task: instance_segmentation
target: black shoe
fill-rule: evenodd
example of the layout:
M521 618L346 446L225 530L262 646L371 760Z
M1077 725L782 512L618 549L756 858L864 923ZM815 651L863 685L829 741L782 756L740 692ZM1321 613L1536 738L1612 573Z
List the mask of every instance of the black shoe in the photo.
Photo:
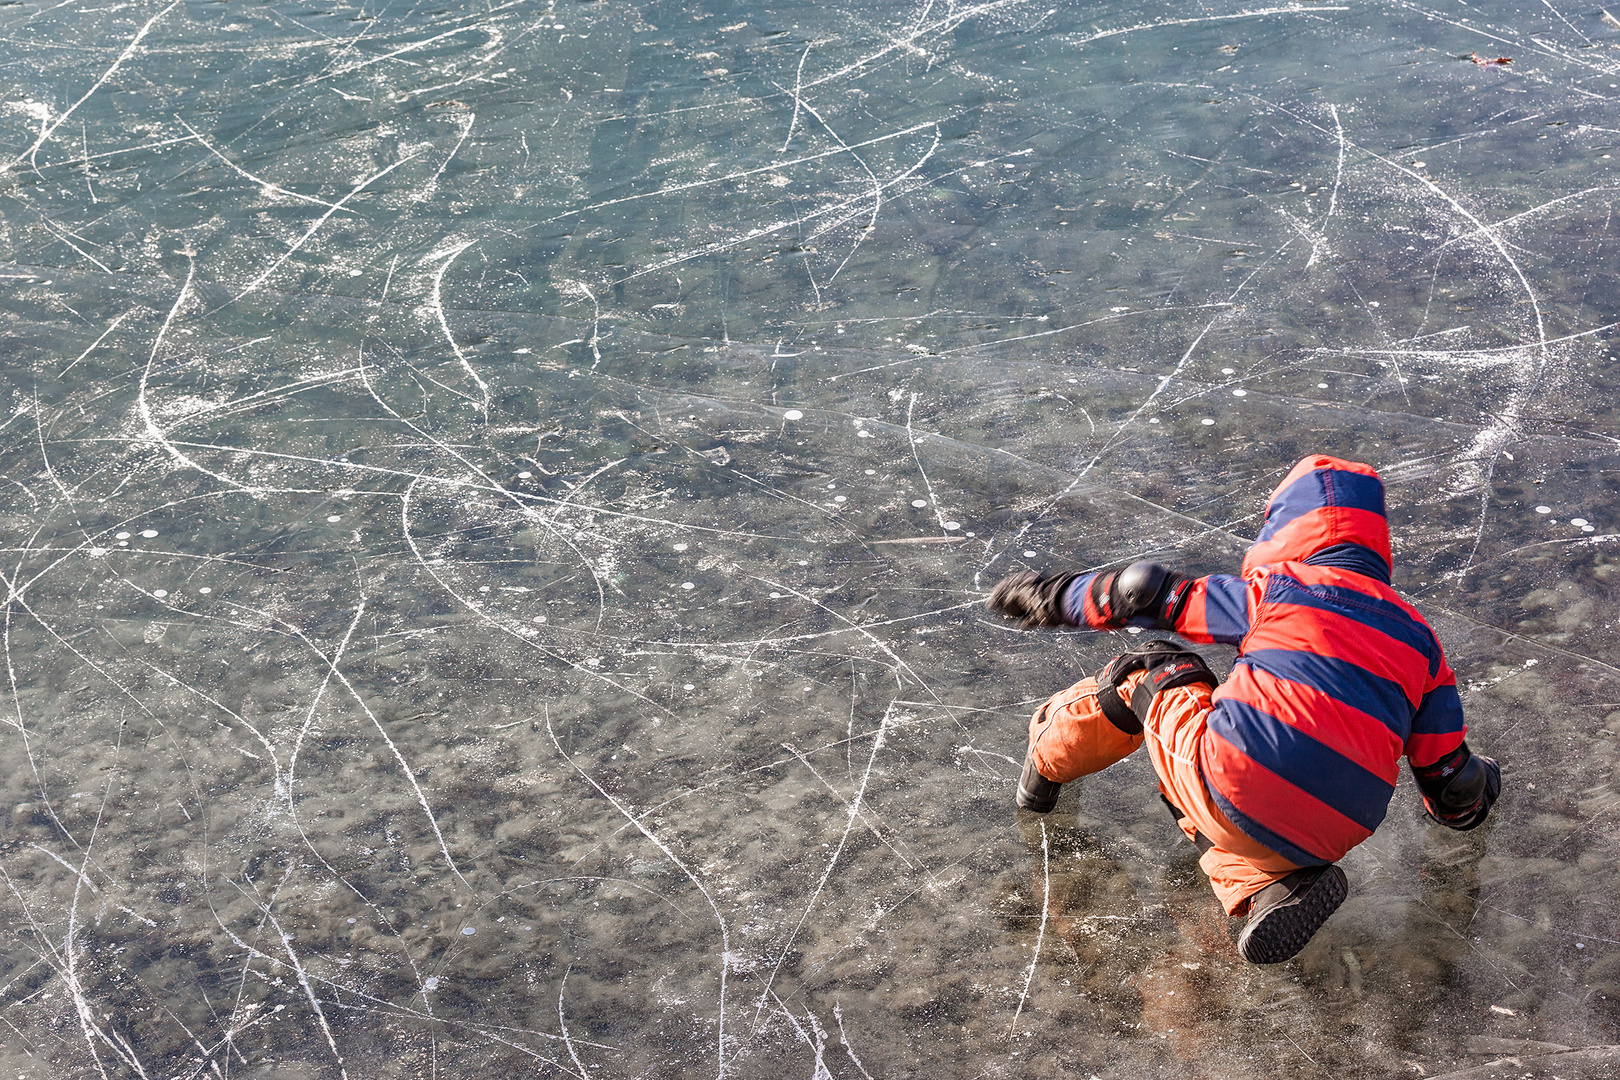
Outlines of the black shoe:
M1055 808L1062 785L1048 779L1037 770L1032 746L1027 750L1015 802L1019 808L1042 814L1049 813Z
M1281 963L1295 956L1347 896L1348 884L1345 874L1335 865L1299 869L1262 890L1251 898L1251 913L1238 939L1238 949L1244 959L1255 964Z

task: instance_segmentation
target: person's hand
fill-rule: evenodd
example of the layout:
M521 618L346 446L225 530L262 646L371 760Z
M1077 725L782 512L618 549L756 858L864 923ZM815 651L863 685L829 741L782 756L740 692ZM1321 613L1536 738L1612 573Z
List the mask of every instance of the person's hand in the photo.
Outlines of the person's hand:
M1485 820L1500 791L1500 767L1494 759L1472 753L1464 742L1454 752L1434 765L1412 769L1420 789L1426 814L1434 821L1454 830L1465 831L1475 828Z
M1064 593L1080 575L1073 573L1058 573L1022 571L1005 577L996 585L987 601L987 608L1006 617L1020 620L1023 628L1074 626L1064 611Z

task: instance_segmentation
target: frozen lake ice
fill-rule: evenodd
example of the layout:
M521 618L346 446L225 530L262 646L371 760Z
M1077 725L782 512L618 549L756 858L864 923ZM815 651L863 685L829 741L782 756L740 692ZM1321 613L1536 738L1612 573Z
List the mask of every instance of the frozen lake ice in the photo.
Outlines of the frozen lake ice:
M1599 7L1426 0L818 4L511 2L459 6L30 1L0 6L0 361L5 675L0 687L0 1073L25 1077L549 1076L771 1078L1609 1076L1620 1069L1620 665L1614 620L1620 537L1620 227L1620 22ZM1011 801L1031 708L1123 648L1126 634L1025 634L982 610L991 583L1019 567L1091 568L1151 555L1197 572L1234 571L1269 491L1299 456L1319 451L1374 463L1388 482L1398 588L1434 622L1458 674L1475 748L1502 760L1505 789L1488 826L1464 835L1428 827L1406 776L1386 822L1345 861L1351 897L1295 962L1249 967L1137 756L1069 788L1049 818L1019 815Z

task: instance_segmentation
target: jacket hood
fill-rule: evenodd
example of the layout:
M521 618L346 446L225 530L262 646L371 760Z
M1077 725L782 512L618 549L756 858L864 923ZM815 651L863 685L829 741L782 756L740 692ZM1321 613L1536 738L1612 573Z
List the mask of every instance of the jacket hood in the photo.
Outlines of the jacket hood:
M1242 562L1245 575L1261 565L1289 561L1316 561L1353 568L1358 556L1374 570L1381 561L1383 573L1372 575L1387 581L1393 569L1383 483L1376 470L1368 465L1324 455L1312 455L1299 461L1268 499L1264 527ZM1370 553L1370 557L1357 551L1358 547Z

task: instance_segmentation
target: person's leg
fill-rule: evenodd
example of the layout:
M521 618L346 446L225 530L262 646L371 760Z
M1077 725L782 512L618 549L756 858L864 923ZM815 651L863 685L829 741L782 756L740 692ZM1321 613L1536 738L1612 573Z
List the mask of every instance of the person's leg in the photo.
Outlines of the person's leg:
M1029 724L1029 743L1018 795L1019 806L1039 812L1049 812L1055 804L1059 785L1105 769L1142 745L1143 735L1125 733L1108 720L1097 702L1097 679L1089 677L1056 694L1035 711Z
M1161 793L1178 813L1178 827L1196 844L1202 837L1200 864L1228 915L1244 914L1249 897L1300 867L1246 836L1227 820L1206 789L1198 763L1200 746L1210 705L1211 688L1199 683L1163 691L1155 696L1143 723L1149 752L1160 781Z
M1168 690L1156 695L1144 721L1150 752L1161 781L1161 793L1179 812L1178 825L1201 849L1200 864L1220 902L1229 915L1249 915L1238 942L1240 955L1254 963L1277 963L1296 955L1344 899L1349 885L1338 866L1300 867L1241 833L1225 818L1206 789L1198 764L1200 744L1210 706L1210 687L1197 684Z
M1228 915L1236 916L1246 914L1249 907L1249 898L1288 874L1286 870L1261 868L1248 859L1218 847L1197 828L1196 824L1171 801L1161 784L1160 797L1179 828L1200 853L1199 865L1211 884L1212 889Z

